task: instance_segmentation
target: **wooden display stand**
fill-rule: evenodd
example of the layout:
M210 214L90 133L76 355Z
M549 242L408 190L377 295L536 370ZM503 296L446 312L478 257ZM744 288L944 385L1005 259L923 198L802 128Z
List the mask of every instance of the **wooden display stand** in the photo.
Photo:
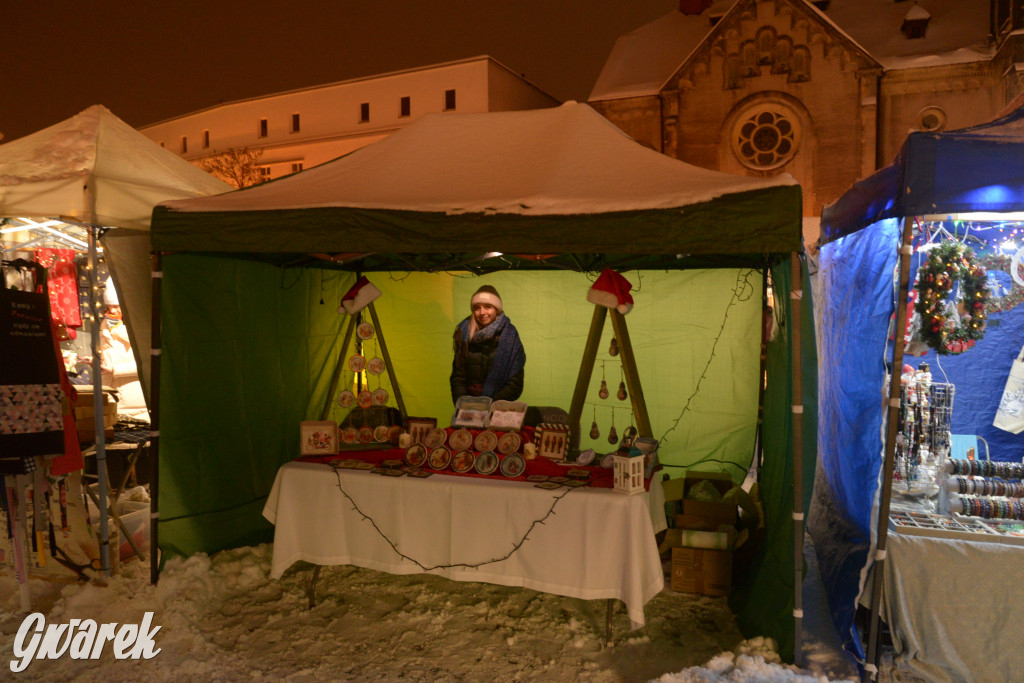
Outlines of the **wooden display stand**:
M610 314L614 333L619 347L624 377L636 422L639 437L653 438L653 434L626 322L624 315L615 310L595 303L595 309L579 372L570 410L569 421L571 432L570 451L578 451L581 437L580 422L587 393L589 389L606 317Z
M387 374L391 382L394 395L403 423L408 417L393 364L385 340L384 334L375 310L374 304L371 302L355 315L351 315L345 331L344 338L338 362L334 371L329 392L320 416L320 420L326 420L337 395L341 377L348 356L349 346L355 335L355 331L362 320L362 310L368 311L375 331ZM339 446L343 451L346 446Z

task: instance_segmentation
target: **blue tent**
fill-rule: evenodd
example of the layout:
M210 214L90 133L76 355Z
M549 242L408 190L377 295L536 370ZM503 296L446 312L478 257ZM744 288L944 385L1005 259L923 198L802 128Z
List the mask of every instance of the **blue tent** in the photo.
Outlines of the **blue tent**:
M951 238L970 246L987 270L992 294L985 337L968 351L958 355L904 357L903 362L915 366L927 360L936 380L956 385L952 433L981 436L987 442L993 460L1019 459L1024 443L1024 434L1012 435L991 426L1006 378L1024 339L1024 290L1011 276L1011 257L1024 236L1024 230L1006 221L962 220L953 213L1024 211L1024 108L989 123L946 133L910 133L894 163L858 183L823 212L819 283L821 345L819 359L819 460L808 526L815 543L833 620L848 652L861 659L865 656L853 621L877 539L875 529L881 500L886 374L893 357L892 324L897 305L900 247L905 227L913 237L908 273L910 286L927 255L920 246Z

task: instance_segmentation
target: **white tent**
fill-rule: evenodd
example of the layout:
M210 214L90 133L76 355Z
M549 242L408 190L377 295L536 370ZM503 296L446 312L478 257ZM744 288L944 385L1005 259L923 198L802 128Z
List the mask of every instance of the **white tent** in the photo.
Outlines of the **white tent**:
M101 105L95 105L64 121L0 146L0 217L60 220L100 228L117 228L105 233L102 241L128 326L140 373L148 397L150 334L150 277L148 228L153 207L161 201L217 194L235 189L143 136Z
M89 236L90 263L95 266L97 237L103 232L103 245L127 324L143 387L147 396L150 361L151 284L148 231L153 207L161 201L222 193L233 188L148 139L98 104L64 121L0 146L0 217L41 220L54 219L85 227ZM94 357L93 370L97 420L97 459L104 459L99 359ZM104 468L99 468L101 504L106 504L106 485ZM94 325L92 354L97 357L98 333ZM101 515L101 536L107 539L106 518ZM103 569L109 568L109 557L103 552Z

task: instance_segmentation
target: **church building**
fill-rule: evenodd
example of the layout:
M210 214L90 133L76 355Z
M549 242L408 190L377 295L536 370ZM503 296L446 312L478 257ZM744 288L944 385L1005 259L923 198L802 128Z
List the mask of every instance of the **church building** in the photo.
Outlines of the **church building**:
M764 176L788 172L803 186L804 216L820 216L823 206L835 201L856 181L893 160L908 132L952 130L995 119L1021 92L1024 69L1024 8L1007 0L682 0L677 9L617 39L587 102L641 144L692 164L729 173Z

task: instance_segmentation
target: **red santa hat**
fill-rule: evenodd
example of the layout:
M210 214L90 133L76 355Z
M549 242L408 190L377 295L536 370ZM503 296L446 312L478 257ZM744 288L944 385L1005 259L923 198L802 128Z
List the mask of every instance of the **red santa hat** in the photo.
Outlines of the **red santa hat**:
M353 315L381 296L381 291L376 287L364 276L363 276L344 294L341 301L341 305L338 309L338 313Z
M605 268L587 293L587 300L592 303L614 309L623 314L629 313L633 306L633 299L630 293L632 286L623 276L610 268Z

